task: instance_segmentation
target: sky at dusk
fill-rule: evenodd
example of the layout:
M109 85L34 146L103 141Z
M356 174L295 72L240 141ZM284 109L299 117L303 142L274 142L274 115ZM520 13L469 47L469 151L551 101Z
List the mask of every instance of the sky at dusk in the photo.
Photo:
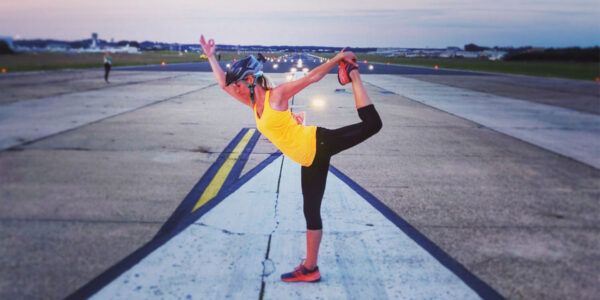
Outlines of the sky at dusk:
M421 47L444 48L448 46L463 46L470 43L487 46L527 46L560 47L575 46L586 47L600 45L600 0L559 1L555 0L462 0L415 1L363 0L359 1L317 0L294 1L272 0L257 1L123 0L90 1L86 0L54 0L50 1L28 0L0 0L0 36L11 36L16 39L47 38L69 40L87 39L94 31L102 39L196 43L201 33L215 40L217 44L266 45L304 45L378 47Z

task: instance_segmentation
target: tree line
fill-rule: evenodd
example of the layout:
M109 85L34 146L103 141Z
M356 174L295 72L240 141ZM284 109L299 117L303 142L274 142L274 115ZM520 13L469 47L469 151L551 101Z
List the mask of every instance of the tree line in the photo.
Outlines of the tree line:
M508 61L563 61L586 62L600 62L600 46L584 48L579 47L557 48L546 48L522 47L518 48L506 47L495 47L491 48L474 44L468 44L464 46L466 51L472 51L476 52L488 50L499 50L508 52L503 60Z

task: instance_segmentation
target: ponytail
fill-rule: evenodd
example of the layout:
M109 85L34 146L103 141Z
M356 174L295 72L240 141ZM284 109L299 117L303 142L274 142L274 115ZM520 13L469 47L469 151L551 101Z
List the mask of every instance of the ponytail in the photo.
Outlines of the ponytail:
M259 85L265 90L269 90L273 88L273 86L271 82L265 75L260 75L256 80L258 85Z

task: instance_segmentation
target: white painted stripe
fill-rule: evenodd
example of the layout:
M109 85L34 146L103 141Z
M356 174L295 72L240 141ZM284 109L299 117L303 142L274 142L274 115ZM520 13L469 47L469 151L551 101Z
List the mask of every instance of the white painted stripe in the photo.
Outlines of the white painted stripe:
M600 169L600 116L559 107L504 97L412 79L400 76L386 75L364 75L363 80L400 95L475 122L500 132L596 167Z
M319 263L323 278L319 284L280 282L280 274L291 270L301 262L305 252L305 223L302 211L302 196L300 184L300 166L288 159L280 157L192 225L98 292L93 298L102 299L192 298L209 299L259 299L264 264L266 273L264 299L478 299L477 294L382 215L353 190L333 174L329 174L322 210L325 233L321 247ZM282 159L284 161L281 178L279 201L276 193ZM272 232L269 261L264 260L269 237Z

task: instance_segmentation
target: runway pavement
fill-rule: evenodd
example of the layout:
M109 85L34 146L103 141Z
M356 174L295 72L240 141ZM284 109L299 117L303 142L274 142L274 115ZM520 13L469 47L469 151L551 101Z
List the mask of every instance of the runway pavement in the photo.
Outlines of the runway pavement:
M441 75L430 69L408 74L362 75L385 125L381 132L366 142L334 157L324 205L325 233L320 264L324 280L318 284L284 285L277 279L280 273L289 271L303 257L302 219L297 166L279 155L275 148L255 131L251 111L230 98L215 85L211 73L180 71L151 72L131 69L112 72L112 84L95 84L93 73L102 81L102 70L85 70L66 84L53 82L49 77L69 76L69 71L14 75L0 78L0 84L10 87L10 99L2 101L0 125L4 151L0 152L0 203L3 209L0 215L0 299L52 299L68 297L129 298L255 298L399 299L502 297L514 299L593 299L600 295L600 241L599 220L600 172L596 166L598 125L598 84L573 81L458 73ZM341 87L333 74L294 97L293 109L307 111L307 123L333 128L358 122L350 86ZM514 105L529 108L518 120L539 122L539 108L544 107L546 121L554 112L570 116L577 126L547 125L544 131L590 135L580 147L592 161L540 144L537 133L526 137L493 127L497 110L516 119ZM544 88L549 80L570 98L542 104L537 94L553 94ZM544 135L542 141L576 147L579 137L569 141L562 136ZM531 133L533 129L510 120L503 127ZM203 204L196 206L215 181L221 187ZM277 83L286 81L286 73L270 73ZM326 101L321 109L310 105L315 97Z

